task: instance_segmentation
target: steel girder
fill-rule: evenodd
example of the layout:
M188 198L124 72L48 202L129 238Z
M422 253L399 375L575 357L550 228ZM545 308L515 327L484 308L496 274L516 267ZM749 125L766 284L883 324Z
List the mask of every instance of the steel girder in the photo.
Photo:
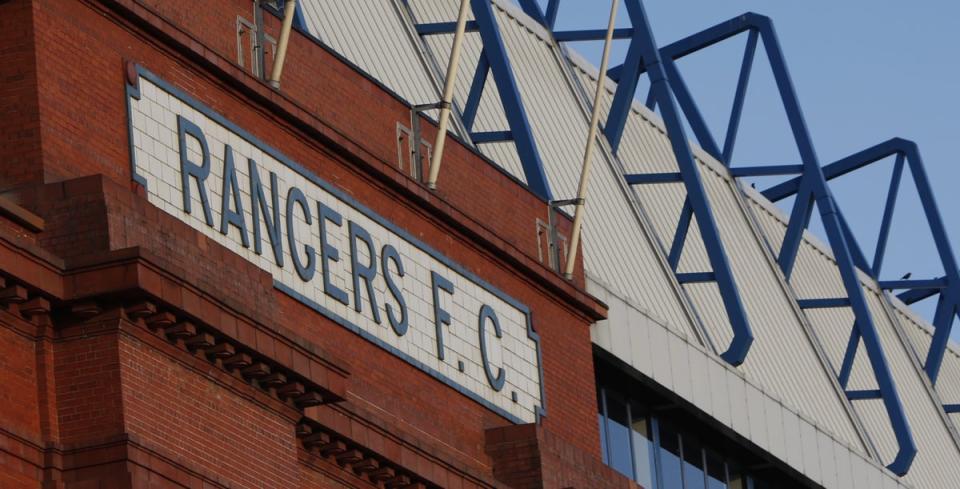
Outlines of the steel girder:
M800 308L850 307L856 319L838 379L845 390L857 347L862 340L879 389L846 391L848 400L882 399L900 449L888 468L901 476L907 472L916 454L916 445L856 269L871 273L880 269L895 198L888 198L881 235L883 242L871 267L834 200L827 181L846 166L862 160L876 161L887 147L873 148L827 167L820 166L771 19L750 12L657 50L640 0L625 0L634 27L620 30L619 36L632 39L624 63L611 69L608 76L618 83L604 131L614 151L618 149L641 74L647 73L651 83L646 106L659 107L681 170L676 174L625 175L628 184L684 182L688 193L668 259L676 268L691 219L695 214L715 272L676 275L680 283L717 280L735 332L734 343L742 342L738 354L740 362L753 339L739 297L694 160L687 145L677 104L702 148L728 167L733 177L784 175L801 175L769 192L797 196L777 262L789 281L804 231L808 226L815 206L819 211L846 290L847 297L798 300ZM757 45L762 40L803 164L730 168L736 138ZM676 60L745 32L748 37L723 147L713 138L676 65ZM956 264L914 144L898 141L896 153L907 159L915 176L947 275L933 281L879 282L885 289L910 289L898 297L908 303L941 293L935 321L937 328L925 368L935 382L952 323L960 305L960 288ZM596 39L596 31L566 31L554 34L557 41ZM546 15L534 16L552 30L559 0L551 0ZM890 187L898 186L900 169Z
M892 156L896 158L886 199L873 262L861 269L873 277L884 290L906 290L898 296L907 305L938 294L938 303L933 322L935 330L923 367L932 383L936 384L952 329L960 307L960 270L949 239L917 146L914 142L899 138L894 138L825 166L823 171L827 180L831 180L883 160ZM890 233L892 219L897 200L905 165L910 171L945 275L934 279L892 280L881 280L881 270ZM796 194L799 190L799 178L794 178L763 191L764 196L774 202Z
M849 400L882 399L899 447L896 457L887 467L901 476L908 471L916 454L916 444L882 345L881 338L871 313L856 268L871 270L835 201L823 169L820 165L771 19L754 14L746 14L661 48L661 53L677 87L679 102L698 140L705 150L729 167L757 43L762 41L802 161L800 165L732 169L732 174L741 176L800 173L796 180L796 198L777 261L788 280L794 267L804 230L808 227L814 207L819 211L847 296L842 298L827 298L821 303L807 301L802 307L835 307L839 304L851 308L856 318L838 379L845 390L857 346L862 341L879 389L864 391L845 391ZM745 32L749 34L728 129L722 150L717 145L675 66L675 60ZM624 69L619 72L621 85L630 70Z
M472 141L476 144L509 141L514 143L523 168L527 185L531 190L546 201L553 200L550 187L525 108L523 104L508 54L489 0L470 0L474 20L467 23L467 32L479 32L483 45L483 50L475 70L470 91L462 112L462 119ZM509 127L509 131L475 132L471 131L489 73L493 75ZM437 23L422 23L415 26L420 36L452 34L456 24L452 22ZM523 0L524 9L537 8L534 0ZM409 10L412 15L408 0L404 0ZM543 16L537 16L537 21L544 21Z
M740 365L746 358L754 338L740 295L696 161L687 140L678 102L683 106L685 93L678 92L673 82L669 60L662 60L642 3L638 0L624 0L632 28L616 30L617 37L631 39L624 65L617 70L634 74L622 78L615 93L604 131L613 152L617 152L640 74L645 72L649 74L651 82L650 98L660 105L663 117L678 164L679 173L655 175L623 175L628 185L675 182L683 182L687 195L668 255L668 261L679 284L716 282L733 333L731 342L720 356L731 365ZM694 216L712 269L708 272L681 273L677 271L688 232ZM556 41L587 40L602 37L603 31L565 31L553 33ZM548 15L533 18L546 18L550 27L555 19L559 1L555 0L548 5Z

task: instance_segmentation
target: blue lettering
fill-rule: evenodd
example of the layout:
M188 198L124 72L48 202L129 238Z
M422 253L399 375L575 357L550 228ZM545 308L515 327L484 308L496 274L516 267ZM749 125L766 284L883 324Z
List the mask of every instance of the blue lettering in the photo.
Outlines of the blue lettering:
M249 249L249 241L242 202L240 196L240 191L235 170L233 154L230 144L225 146L223 180L221 206L221 216L220 233L224 235L228 235L228 225L232 225L240 231L243 246ZM234 209L231 209L231 199L233 202Z
M362 227L351 220L348 225L350 240L351 266L353 283L354 307L357 312L362 312L362 302L360 280L364 282L370 302L374 320L378 324L382 323L379 309L373 287L373 282L377 274L375 253L372 239L369 233ZM359 251L357 245L358 241L362 241L366 247L369 258L368 264L364 265L360 263Z
M486 341L485 330L487 319L492 322L495 334L498 339L502 338L502 331L497 317L495 312L491 306L484 304L480 310L478 328L482 363L488 382L493 389L498 392L502 390L505 382L505 373L503 368L498 368L498 374L494 375L489 361Z
M349 305L349 298L346 292L333 285L330 279L330 262L339 262L339 250L329 244L327 232L326 222L330 222L338 227L342 227L342 218L340 214L322 203L318 201L318 216L321 246L321 265L323 280L323 285L325 294L345 305Z
M297 273L303 281L307 282L311 280L315 273L316 260L314 247L307 245L303 245L307 256L307 265L303 264L299 254L296 249L296 245L294 219L294 205L298 203L304 215L304 218L307 225L312 225L312 219L306 198L301 190L296 187L291 187L288 192L286 206L287 236L291 256Z
M395 282L388 266L388 261L393 261L397 269L397 275L401 278L405 276L404 268L398 252L393 246L388 244L383 246L381 253L381 263L382 273L386 282L387 287L391 294L398 304L400 309L401 319L397 320L394 314L392 305L386 301L385 306L389 323L396 334L401 337L405 335L409 327L408 320L407 306L400 289Z
M179 149L183 204L184 211L191 215L192 207L190 188L190 177L193 177L196 181L204 213L205 221L208 226L213 227L214 223L205 186L205 180L210 174L211 170L210 155L208 145L202 130L196 125L179 115L177 116ZM186 137L189 133L201 146L202 164L198 165L189 160L187 142Z
M454 286L450 281L431 270L431 276L434 316L434 320L436 332L437 355L440 360L444 360L444 346L442 325L451 325L451 317L449 313L441 307L440 300L439 291L442 290L452 295L454 290Z
M256 163L253 159L248 159L251 196L252 214L254 234L254 249L257 256L262 254L260 215L262 211L268 235L273 251L276 264L282 268L284 264L282 249L280 217L279 212L279 200L278 179L276 173L270 172L271 197L273 213L271 218L262 184L259 175Z

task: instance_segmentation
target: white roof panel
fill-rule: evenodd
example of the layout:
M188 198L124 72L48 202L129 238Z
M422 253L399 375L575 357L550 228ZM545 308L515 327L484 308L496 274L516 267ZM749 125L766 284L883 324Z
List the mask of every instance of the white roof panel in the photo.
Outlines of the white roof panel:
M611 321L626 322L627 328L602 322L593 329L594 341L623 359L753 439L774 444L778 454L809 467L809 475L842 485L849 473L857 483L864 482L861 472L877 465L863 461L872 452L859 436L864 428L885 462L891 459L895 445L881 401L845 401L834 378L842 360L854 316L846 309L799 311L794 298L841 297L845 294L828 247L806 234L790 284L785 283L772 258L786 230L784 213L749 188L744 198L726 170L698 149L701 173L756 340L746 362L738 370L746 380L741 398L760 387L764 398L780 400L784 409L778 416L760 418L755 406L740 406L693 369L683 373L682 364L703 360L698 356L684 358L677 337L694 343L704 330L720 351L729 343L731 331L715 284L679 286L668 270L663 250L671 242L685 193L681 184L626 188L621 172L651 173L676 171L676 163L659 118L637 103L627 121L619 157L613 157L606 143L599 146L589 192L583 240L584 263L591 289L628 302L630 306L610 309ZM402 0L302 0L307 26L315 36L413 104L436 102L451 41L450 35L429 36L425 41L414 35L413 22L452 22L456 18L457 0L409 0L409 9ZM574 196L587 130L589 101L597 71L577 55L555 47L546 31L506 0L493 0L494 10L551 187L557 199ZM928 349L931 327L896 299L888 307L868 278L865 290L920 451L906 482L921 487L948 487L960 478L960 455L949 418L938 411L937 402L960 403L960 350L951 345L935 392L917 367ZM796 436L792 420L801 420L801 438L826 433L855 452L850 467L823 460L810 449L780 445L781 436ZM483 93L474 131L509 130L492 76ZM482 47L478 34L466 36L454 103L459 110L464 105ZM481 144L479 149L508 172L523 180L522 167L512 143ZM694 222L680 265L681 272L711 270ZM871 371L862 350L856 361L849 388L875 389ZM609 106L613 85L608 81L603 110ZM890 477L867 470L879 482ZM670 329L668 334L660 327L639 327L655 323ZM808 420L819 427L810 432Z

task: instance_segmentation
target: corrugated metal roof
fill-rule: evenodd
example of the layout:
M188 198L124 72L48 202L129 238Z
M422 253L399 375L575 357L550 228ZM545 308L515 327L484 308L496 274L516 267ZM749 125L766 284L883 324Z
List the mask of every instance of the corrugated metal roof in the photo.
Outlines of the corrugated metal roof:
M651 378L816 482L826 487L875 489L881 487L914 487L911 483L898 478L864 452L863 447L854 447L839 439L816 420L797 413L791 406L698 344L691 343L668 327L653 321L615 293L588 278L587 289L610 306L610 319L598 322L591 330L592 341L638 371Z
M955 428L937 406L938 399L931 396L932 391L925 375L920 369L916 351L907 338L923 329L913 316L909 322L902 321L908 314L886 305L879 290L869 277L862 273L861 277L874 321L880 335L885 353L918 446L918 453L910 472L903 479L914 482L918 487L950 487L960 479L960 451L952 432ZM800 298L836 297L845 295L835 263L827 247L807 233L803 242L791 282ZM853 315L848 309L825 309L809 315L835 369L839 370L853 323ZM880 400L856 401L854 406L866 426L884 461L895 456L896 444ZM786 227L786 216L756 192L748 191L750 202L771 243L780 243ZM850 389L875 389L876 385L862 346L856 358L850 382ZM953 370L960 366L953 360L946 368Z
M863 426L885 462L891 460L896 446L881 401L857 401L852 407L843 397L835 380L854 318L845 308L800 312L794 299L845 296L828 248L807 233L789 285L771 259L784 234L785 215L751 188L744 199L726 170L702 151L697 151L702 174L756 340L746 362L738 369L750 385L756 385L801 418L813 420L819 429L867 457L872 449L860 439ZM625 187L620 174L676 171L676 163L659 118L637 103L628 120L618 159L604 143L596 157L583 238L585 269L592 284L627 300L630 308L610 310L611 319L633 323L652 320L693 341L704 330L721 351L731 335L715 284L679 286L666 267L663 242L671 240L685 193L681 185L644 186L634 190ZM457 0L409 0L409 8L400 0L302 0L309 29L323 41L414 104L437 101L438 88L452 36L432 36L423 41L413 34L411 22L450 22L456 18ZM574 196L588 124L588 93L593 93L596 71L580 57L557 47L543 28L506 0L493 0L494 9L551 186L558 197ZM929 326L898 301L890 308L868 278L865 291L920 450L906 481L921 487L947 487L960 478L960 453L954 439L955 428L936 406L936 402L960 403L960 353L953 347L946 357L938 386L933 390L917 366L929 345ZM508 130L493 78L486 84L474 130L481 131ZM482 47L478 35L466 36L455 100L463 106ZM512 143L481 144L480 150L522 181L524 175ZM694 224L680 265L681 271L706 271L710 267ZM861 351L850 382L851 388L875 388L875 382ZM678 390L698 390L670 376L670 383ZM668 379L657 373L658 359L653 359L646 373ZM608 80L604 111L608 107L613 84ZM669 366L671 352L660 352ZM691 371L690 382L703 381ZM701 321L692 318L691 303Z
M847 404L810 335L806 325L796 309L764 243L756 232L729 177L718 163L705 164L709 157L698 150L702 178L714 211L734 275L741 289L741 296L756 339L746 360L739 368L750 378L802 413L812 416L830 431L849 443L862 446ZM620 146L619 157L630 173L676 172L677 168L665 133L657 118L642 106L637 106L628 118L627 129ZM638 186L637 191L641 202L647 209L662 240L672 239L685 194L680 184ZM730 328L716 284L685 285L705 326L720 351L730 340ZM680 264L680 270L691 272L711 270L697 227L692 225ZM581 80L591 93L597 79L577 59L575 66ZM605 115L612 99L612 91L608 91L602 106ZM645 137L632 137L637 132Z
M416 104L437 102L440 92L435 78L430 73L416 45L417 38L410 28L410 23L402 17L402 11L391 1L323 0L321 1L301 1L302 10L309 32L411 103Z
M591 185L591 205L587 205L583 236L585 268L639 303L652 315L688 334L693 334L692 326L663 260L651 243L643 221L626 202L628 194L614 171L610 159L597 162L597 170ZM520 23L524 15L513 8L495 8L495 12L542 158L547 163L545 169L555 196L574 196L588 127L587 115L556 51L546 40L546 34L542 27ZM493 80L487 83L478 113L475 131L504 130L507 126ZM431 0L411 0L410 5L418 22L443 22L455 17L457 2L439 2ZM481 145L480 149L515 175L523 177L511 143L495 145ZM468 36L464 42L464 55L460 67L461 73L472 74L482 46L478 36ZM426 41L433 54L442 59L449 55L450 36L432 36ZM462 103L466 99L473 76L463 76L458 79L456 100Z

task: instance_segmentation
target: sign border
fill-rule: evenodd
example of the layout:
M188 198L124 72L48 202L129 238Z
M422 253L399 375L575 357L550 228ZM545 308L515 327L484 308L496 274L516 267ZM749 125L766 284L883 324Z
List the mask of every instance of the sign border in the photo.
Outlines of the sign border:
M137 173L136 154L133 134L132 99L141 100L140 81L141 76L178 98L184 103L229 130L354 209L379 224L495 296L521 311L526 317L527 337L535 343L537 357L537 365L540 387L540 404L532 407L537 421L547 414L541 342L540 337L533 326L532 313L529 308L407 232L287 157L212 109L169 83L139 64L134 64L136 79L126 81L127 126L132 180L147 188L147 180ZM361 337L398 357L494 412L516 424L525 424L526 422L408 354L389 344L355 324L301 294L274 278L273 283L275 288L325 316Z

